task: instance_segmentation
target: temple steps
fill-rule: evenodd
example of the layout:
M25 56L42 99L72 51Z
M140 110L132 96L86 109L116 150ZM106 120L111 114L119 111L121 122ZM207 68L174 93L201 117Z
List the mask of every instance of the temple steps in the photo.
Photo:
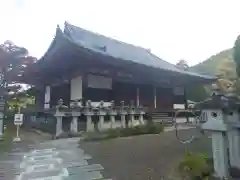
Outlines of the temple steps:
M157 123L169 124L173 124L173 118L171 114L172 113L164 112L154 112L150 115L152 116L152 121L156 122Z

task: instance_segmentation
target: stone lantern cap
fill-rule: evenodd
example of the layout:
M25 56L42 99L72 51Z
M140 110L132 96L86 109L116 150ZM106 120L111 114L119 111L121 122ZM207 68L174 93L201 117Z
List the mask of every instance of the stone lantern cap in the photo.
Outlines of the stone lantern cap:
M201 102L197 103L196 104L196 109L205 110L215 109L224 110L228 110L239 109L240 107L240 101L238 96L233 93L229 93L224 95L220 94L214 95Z

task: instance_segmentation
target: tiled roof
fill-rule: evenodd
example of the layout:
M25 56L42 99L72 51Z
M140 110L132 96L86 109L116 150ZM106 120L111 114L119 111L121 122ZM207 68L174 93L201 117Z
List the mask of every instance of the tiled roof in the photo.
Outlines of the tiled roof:
M141 47L122 42L102 35L77 27L66 22L65 23L64 34L69 37L70 40L74 43L78 45L91 50L120 59L137 63L142 64L147 66L169 71L178 72L186 75L195 76L206 79L215 79L215 77L200 74L192 72L182 70L178 68L174 65L165 61L153 54L148 50Z

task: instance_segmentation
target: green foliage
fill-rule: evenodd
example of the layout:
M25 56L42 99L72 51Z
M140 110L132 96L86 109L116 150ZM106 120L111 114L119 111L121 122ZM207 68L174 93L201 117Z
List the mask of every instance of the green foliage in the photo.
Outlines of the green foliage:
M150 124L143 125L139 125L134 127L124 128L120 128L110 129L105 131L99 132L93 132L87 133L84 139L86 141L96 141L110 139L120 137L124 137L140 135L147 134L158 134L164 131L164 127L162 124L152 123L148 123Z
M36 99L32 96L27 95L29 94L22 94L20 95L19 95L10 99L9 99L7 103L8 103L9 110L15 112L15 113L18 112L19 108L24 108L29 104L34 104L35 100Z
M218 77L219 79L216 83L222 92L231 92L235 91L236 93L240 94L239 88L236 87L239 86L235 84L236 79L238 82L238 79L236 71L236 64L234 60L235 58L239 56L237 50L236 52L234 48L232 49L228 49L221 52L217 54L212 56L208 59L196 65L189 68L189 71L191 71L199 73L213 75ZM209 91L211 88L209 86L205 86L206 92L210 92ZM193 92L196 91L195 89ZM237 44L239 43L238 41ZM199 93L194 93L197 94Z
M233 56L233 49L226 49L228 50L221 51L221 52L217 54L212 56L206 60L196 65L189 68L189 71L191 71L203 74L216 75L223 74L223 72L222 72L224 68L227 69L228 73L227 74L228 78L233 79L231 78L236 78L235 61L234 63Z
M212 162L207 155L202 153L196 154L189 152L188 152L184 154L184 160L181 162L180 163L178 167L178 170L183 179L190 180L207 180L213 173L213 166Z
M240 76L240 36L238 36L235 42L234 46L233 50L234 48L233 57L233 58L236 64L236 67L237 75Z
M179 60L179 62L175 65L180 69L185 70L185 71L189 69L188 62L184 60Z
M7 129L9 128L5 129L3 137L0 141L0 153L3 152L5 152L9 150L10 148L11 150L13 139L12 135L9 129Z
M203 85L194 85L192 86L188 88L187 88L186 92L187 90L187 99L197 102L205 100L207 98L207 94L206 90Z

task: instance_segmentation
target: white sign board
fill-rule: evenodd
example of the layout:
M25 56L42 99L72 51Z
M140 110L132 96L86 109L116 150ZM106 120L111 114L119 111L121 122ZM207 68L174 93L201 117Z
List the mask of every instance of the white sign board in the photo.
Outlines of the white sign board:
M184 88L182 87L175 87L174 90L174 95L184 95Z
M93 75L88 75L88 81L87 79L88 85L88 87L92 88L105 89L112 89L112 79L108 77Z
M71 100L75 100L82 99L82 78L83 77L79 76L74 78L71 80L71 86L70 84L71 88L71 92L70 96Z
M14 124L17 125L22 125L23 123L23 114L15 114L14 119Z

